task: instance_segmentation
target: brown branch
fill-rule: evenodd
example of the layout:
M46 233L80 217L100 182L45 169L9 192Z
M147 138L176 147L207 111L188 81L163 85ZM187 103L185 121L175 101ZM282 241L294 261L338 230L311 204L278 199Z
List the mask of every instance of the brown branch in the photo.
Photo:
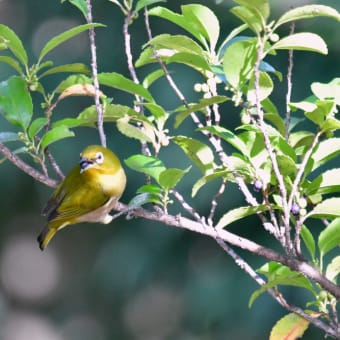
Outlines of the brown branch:
M18 157L11 152L6 146L1 143L0 144L0 152L11 162L24 172L26 173L38 181L50 187L55 187L59 184L56 181L48 177L42 173L38 171L23 161Z
M136 217L140 217L151 220L157 221L172 226L185 229L211 237L216 240L219 238L230 244L257 255L271 261L275 261L287 266L292 270L300 273L317 283L326 290L336 297L337 300L340 300L340 287L336 285L324 277L317 269L305 262L289 256L280 254L273 250L260 245L252 241L232 233L226 230L217 230L214 228L178 215L177 216L155 213L141 208L133 211L132 215ZM121 211L129 208L120 202L117 206L117 210Z
M98 76L97 60L94 28L93 27L89 29L89 35L91 55L91 62L93 82L94 87L95 91L95 102L97 113L97 124L100 140L102 146L106 147L106 137L103 124L104 123L103 114L103 108L100 101L100 94ZM87 14L86 19L89 24L93 23L92 12L91 0L86 0L87 8Z

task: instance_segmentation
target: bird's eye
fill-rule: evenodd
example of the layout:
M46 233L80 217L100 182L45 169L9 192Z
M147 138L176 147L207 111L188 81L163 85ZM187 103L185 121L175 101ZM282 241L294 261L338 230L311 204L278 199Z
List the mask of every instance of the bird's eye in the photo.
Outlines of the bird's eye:
M98 164L102 164L104 160L104 157L102 152L98 152L97 154L96 152L96 163Z

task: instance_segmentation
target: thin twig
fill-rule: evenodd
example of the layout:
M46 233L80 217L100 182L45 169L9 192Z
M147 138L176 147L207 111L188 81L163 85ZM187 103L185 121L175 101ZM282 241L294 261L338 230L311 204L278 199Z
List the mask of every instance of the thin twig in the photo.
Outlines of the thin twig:
M315 318L308 314L302 309L296 306L290 305L279 292L271 288L267 290L268 294L282 306L288 310L295 313L304 318L317 327L321 329L327 334L334 336L334 328L333 328L320 320ZM215 239L219 245L227 254L233 258L234 262L254 280L258 285L263 286L266 284L262 277L258 275L254 269L241 257L222 239Z
M294 248L292 245L290 233L290 210L287 204L287 192L284 181L283 177L280 171L275 153L270 141L267 129L264 120L264 116L260 101L259 92L260 94L260 63L262 59L263 49L263 43L258 36L259 46L257 51L257 55L254 72L255 78L255 86L256 108L258 119L259 124L258 125L264 139L264 143L267 151L271 160L272 165L274 173L277 179L283 207L283 219L285 230L285 248L288 253L294 253Z
M93 26L89 30L89 35L91 55L91 63L93 82L94 87L95 91L95 102L97 113L97 124L100 140L102 146L106 147L106 137L103 124L104 122L103 112L103 108L100 101L100 93L98 77L97 56L96 51L95 36L95 32ZM91 0L86 0L87 8L87 14L86 19L89 24L93 23L92 12Z
M211 207L209 215L207 219L208 224L211 226L213 225L213 220L218 203L217 202L224 192L226 187L226 179L223 179L223 180L217 192L214 196L212 200Z
M23 161L18 157L11 152L6 146L1 143L0 144L0 152L11 162L24 172L26 173L38 181L50 187L56 187L58 183L54 180L48 177L35 169Z
M233 245L271 261L275 261L289 267L291 270L296 271L307 277L317 283L331 294L338 300L340 300L340 287L327 279L315 268L306 262L300 260L286 255L282 255L273 250L260 245L250 240L230 232L230 231L222 229L217 230L213 227L206 225L204 225L200 222L194 221L179 215L175 216L151 212L145 209L139 208L130 213L134 216L156 221L172 226L188 230L214 238L215 240L218 238L222 239L229 244ZM128 206L119 202L116 207L117 211L127 210Z
M289 133L291 117L291 110L289 104L291 102L292 84L292 80L293 60L293 51L291 48L288 53L288 64L287 79L287 83L286 104L286 116L285 131L285 135L287 141L289 138ZM293 21L290 26L290 34L291 36L294 32L295 28L295 24Z
M65 176L59 166L48 148L45 149L45 154L46 154L49 161L51 165L55 172L62 181L65 177Z
M195 209L187 203L182 195L177 191L173 189L169 192L174 195L174 196L186 211L197 221L202 223L203 221L202 217L201 217Z

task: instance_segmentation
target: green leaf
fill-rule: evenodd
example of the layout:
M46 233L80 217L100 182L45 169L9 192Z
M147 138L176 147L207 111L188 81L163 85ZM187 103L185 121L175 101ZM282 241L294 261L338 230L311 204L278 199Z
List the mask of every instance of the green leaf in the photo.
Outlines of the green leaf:
M207 175L206 175L202 177L193 185L192 190L192 197L196 196L197 193L203 186L211 181L215 180L219 178L225 178L231 175L231 171L227 170L223 169L225 170L215 170L214 173Z
M178 35L162 34L156 36L147 43L154 46L157 49L162 49L164 48L174 50L178 52L184 52L194 54L203 55L203 50L200 45L198 45L195 41L188 37L184 35Z
M249 155L250 151L245 144L241 138L240 138L231 131L221 126L208 126L201 129L199 130L202 130L207 131L221 138L233 146L243 154L245 155Z
M14 31L13 31L8 27L4 25L0 24L0 36L5 42L8 47L11 51L19 60L26 67L28 63L28 59L27 54L19 37L18 37Z
M312 210L305 216L305 220L308 218L333 218L340 217L340 208L339 210L340 202L340 198L331 198L323 201L319 204L315 206L313 210ZM340 232L339 235L340 237Z
M265 72L259 72L259 88L258 92L259 100L261 101L267 98L272 92L274 87L273 82L270 76ZM251 80L247 95L247 99L250 103L255 104L256 102L255 78L254 76L253 76Z
M45 76L53 74L62 73L80 73L89 74L91 73L89 69L85 64L79 63L74 63L72 64L67 64L54 67L51 68L40 75L39 74L39 78L45 77Z
M276 23L275 25L275 29L281 25L285 23L298 20L318 17L323 16L333 18L339 21L340 19L340 14L333 8L328 6L320 5L307 5L292 9L282 15Z
M204 71L211 71L210 66L204 57L201 56L196 54L184 52L178 52L166 58L162 58L165 62L170 63L178 63L186 65L193 68L198 71L202 73L204 73Z
M265 21L269 16L270 14L270 9L269 2L268 0L233 0L240 5L247 7L252 10L258 12L256 13L261 13L262 16Z
M231 9L230 12L237 17L243 22L253 31L257 33L261 32L264 24L262 16L260 12L256 10L253 10L243 6L236 6Z
M215 228L217 229L221 229L238 220L255 214L264 212L269 210L270 206L269 205L261 204L263 205L253 206L249 206L241 207L234 209L230 210L225 214L223 215L217 224ZM273 209L279 209L278 205L270 207Z
M42 138L40 142L40 149L43 150L48 146L52 144L53 143L66 138L75 136L74 132L70 131L67 126L58 126L54 128L53 128L46 133Z
M161 106L154 103L141 103L141 105L145 106L151 113L156 120L166 120L167 117L168 119L168 115L167 113Z
M14 141L16 141L20 140L17 133L13 132L0 132L0 143L4 143Z
M100 84L108 86L136 95L140 96L151 102L155 102L150 92L141 85L135 83L131 80L118 73L113 72L111 73L102 73L98 74L98 79Z
M321 257L322 257L330 251L340 244L340 218L335 218L324 230L323 229L319 235L318 242L318 246L320 251ZM337 200L339 203L339 199L334 198L324 201L325 202L326 202L330 200ZM338 209L339 211L339 207L338 205Z
M130 117L126 116L125 117L118 119L116 124L119 131L124 135L130 138L133 138L138 140L142 142L151 142L155 139L153 130L152 129L148 129L148 131L142 130L136 126L133 125L129 123L129 118ZM152 138L150 134L150 132L152 134Z
M89 24L80 25L76 27L75 27L64 32L54 37L48 41L42 49L39 56L38 63L42 62L41 61L46 55L48 53L64 42L85 31L91 28L100 27L105 27L105 25L98 23L91 23Z
M199 141L189 137L181 136L177 136L172 139L176 144L180 146L185 153L196 165L200 169L202 173L206 173L207 171L212 169L214 165L214 155L210 148L205 144Z
M60 126L65 126L68 128L73 128L83 126L88 126L88 120L76 118L66 118L57 121L52 124L53 128Z
M162 195L162 190L159 186L152 184L147 184L149 185L144 185L140 187L137 191L137 193L147 193L161 197Z
M279 320L274 326L271 331L269 340L276 340L289 339L293 340L301 337L307 329L309 325L309 321L294 313L289 313Z
M271 46L269 50L277 50L281 49L288 50L302 50L315 52L327 55L328 51L327 46L323 39L319 35L312 33L296 33L283 38L278 41L278 42Z
M210 50L211 52L215 50L216 44L219 37L220 28L218 19L212 11L208 7L198 4L188 4L190 5L185 5L181 7L184 18L205 38L210 42Z
M129 208L133 209L137 209L144 205L148 203L152 203L156 204L161 205L161 202L156 195L154 195L146 192L137 195L130 200L128 204Z
M190 33L199 40L199 41L204 42L204 38L195 25L190 21L182 15L180 14L175 13L168 9L163 7L158 6L149 10L149 15L153 16L157 16L167 20L177 25L185 30Z
M7 64L17 71L18 74L21 75L23 74L23 71L19 63L14 58L7 56L0 56L0 62L3 62Z
M276 262L269 262L264 265L257 271L264 275L268 278L268 283L262 286L251 295L249 302L249 307L251 307L255 300L263 293L269 289L281 285L299 287L307 289L315 296L315 291L310 281L299 272L292 271L287 267Z
M210 98L201 98L197 104L189 104L189 108L186 108L182 106L174 111L180 111L180 113L176 115L175 123L175 128L178 128L181 123L193 112L202 111L200 112L206 113L206 108L214 104L222 103L228 100L228 97L224 96L214 96Z
M70 2L73 5L80 10L84 17L86 18L88 13L87 8L86 0L61 0L61 4L62 3L66 1Z
M154 82L163 76L164 76L164 71L161 69L155 71L150 73L144 78L142 83L143 87L148 89Z
M316 193L321 194L325 194L329 193L338 192L340 191L340 168L335 168L337 169L332 169L325 172L321 174L310 183L307 186L304 192L307 195L315 194Z
M304 225L303 224L301 231L301 236L303 241L313 260L315 259L315 251L316 247L315 242L313 235L308 228Z
M336 279L338 275L340 272L340 256L337 256L333 258L331 262L327 267L325 276L330 280L335 283L337 283L337 281Z
M166 169L161 160L157 158L152 156L140 155L133 155L124 161L127 166L133 170L136 171L140 172L152 177L153 178L158 182L159 182L159 177L161 172L162 173Z
M28 132L30 138L33 139L44 127L48 123L48 119L45 117L39 117L32 121L32 122L29 127Z
M131 108L127 106L116 104L108 104L104 106L104 114L103 116L104 122L117 122L117 120L127 115L131 118L136 117L136 121L143 121L148 119L142 115ZM88 107L79 114L77 118L78 119L85 122L86 120L88 126L95 127L98 118L97 114L96 105L91 105L93 106Z
M322 100L329 100L331 99L335 101L336 105L340 105L340 78L336 78L331 81L332 82L326 83L322 83L316 82L312 83L311 88L314 95L318 98Z
M330 138L320 142L317 147L313 153L311 157L313 162L312 171L313 171L327 162L340 154L340 138Z
M188 169L183 170L175 168L171 168L167 169L160 173L159 178L159 183L162 188L166 190L169 190L173 188L178 184L185 174L189 171L191 167L186 168Z
M17 76L13 76L7 80L0 83L0 111L8 121L12 124L20 127L25 130L28 126L31 120L33 112L33 108L32 99L27 89L27 84L21 77Z
M149 6L156 3L162 2L166 2L166 0L139 0L136 5L135 10L137 12L138 12L145 7Z
M223 59L223 64L224 72L228 82L236 89L240 89L244 84L247 81L252 77L254 71L254 67L256 59L256 48L254 40L241 40L243 41L238 41L229 46L226 50Z
M71 86L79 84L92 84L92 82L91 78L88 77L83 74L74 74L76 75L71 75L69 76L59 84L55 90L56 93L61 93Z

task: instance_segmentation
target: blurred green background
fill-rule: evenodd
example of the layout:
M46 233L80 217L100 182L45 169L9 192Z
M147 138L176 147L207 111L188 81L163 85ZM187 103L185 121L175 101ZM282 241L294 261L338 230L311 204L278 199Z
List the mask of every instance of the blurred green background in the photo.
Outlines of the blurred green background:
M122 217L107 226L90 224L73 226L58 233L45 252L41 253L35 239L45 222L39 213L52 190L24 174L7 161L0 164L0 340L102 340L121 339L152 340L265 339L276 321L287 312L265 294L259 298L250 310L247 306L250 295L257 287L211 239L148 221L135 219L127 221ZM54 35L83 22L80 13L68 3L62 5L57 0L1 0L0 5L0 23L8 25L21 37L33 63L44 43ZM293 100L301 100L310 94L310 84L314 81L327 82L339 75L339 23L325 19L314 19L299 22L295 31L310 31L320 34L328 44L329 56L323 56L311 53L295 53L293 80ZM99 71L116 71L128 76L122 36L123 15L110 1L98 0L93 2L94 20L108 25L96 31ZM83 128L76 131L76 138L65 140L53 146L51 150L65 173L78 159L80 150L88 144L99 143L98 134L93 130ZM48 56L56 65L72 62L84 62L90 64L87 35L84 34L64 44ZM207 213L217 184L210 185L201 191L193 203L190 198L190 186L200 176L195 169L178 189L198 211ZM140 151L139 143L121 136L113 125L106 125L106 131L109 145L122 160ZM217 15L221 24L222 38L240 22L227 11L233 4L231 0L217 1L195 1L209 6ZM190 102L197 98L192 85L201 79L186 67L170 66L173 75ZM232 230L269 246L273 246L273 240L263 233L257 218L233 225ZM55 115L58 119L67 116L73 117L92 102L86 98L71 98L58 105ZM181 104L162 79L151 90L166 109L173 109ZM189 160L174 146L169 146L160 154L166 165L184 168L189 165ZM326 4L340 9L339 1L277 1L272 1L273 19L292 6L314 3ZM217 217L224 211L245 203L234 185L229 185L221 201ZM134 59L147 39L142 15L131 28ZM143 177L127 169L128 187L121 201L128 202L143 182ZM238 114L229 103L222 108L223 124L231 129L239 124ZM151 18L152 34L181 32L175 26L157 18ZM276 87L273 100L283 109L286 85L275 80ZM285 74L287 67L287 52L269 60L278 70ZM303 303L308 296L297 290L286 290L289 303ZM119 91L112 91L115 102L132 105L133 98ZM306 332L305 339L320 339L324 334L313 328ZM171 0L165 5L176 11L189 1ZM44 84L49 89L53 89L63 77L49 77ZM260 259L239 252L256 268L264 262ZM0 63L1 82L11 75L11 71ZM187 121L182 127L184 134L195 127ZM11 127L0 116L1 132ZM139 70L140 79L151 69ZM36 104L35 115L43 113ZM171 212L177 212L176 204ZM287 26L282 34L289 32Z

